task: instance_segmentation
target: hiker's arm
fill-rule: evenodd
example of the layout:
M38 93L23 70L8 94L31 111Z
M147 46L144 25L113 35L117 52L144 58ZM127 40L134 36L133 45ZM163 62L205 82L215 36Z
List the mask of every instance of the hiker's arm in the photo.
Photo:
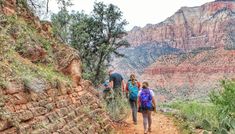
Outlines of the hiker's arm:
M126 88L125 89L127 93L129 91L128 86L128 84L126 84Z
M109 86L111 88L113 88L113 81L110 81Z
M140 99L140 95L141 91L138 92L137 103L137 108L138 110L141 104Z
M125 83L123 79L122 82L122 91L125 92Z
M156 101L154 96L153 95L152 102L153 104L156 109Z
M128 98L129 89L128 88L128 84L126 84L125 92L126 94L126 98Z
M141 86L140 82L137 82L138 88L140 91Z
M137 102L137 110L139 108L141 103L140 102L140 97L138 95Z

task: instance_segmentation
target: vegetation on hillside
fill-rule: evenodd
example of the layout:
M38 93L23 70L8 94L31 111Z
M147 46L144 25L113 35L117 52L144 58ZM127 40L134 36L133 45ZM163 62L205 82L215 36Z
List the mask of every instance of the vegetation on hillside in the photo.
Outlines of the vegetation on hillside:
M32 83L32 81L36 80L52 86L56 86L60 82L68 86L72 83L70 78L66 76L57 70L52 47L52 43L55 43L53 39L48 40L48 39L39 33L37 31L32 24L30 24L21 17L15 15L11 16L7 16L1 15L0 20L3 25L1 25L0 34L0 43L1 41L0 48L1 46L0 53L0 88L9 88L9 86L12 86L11 83L14 82L20 85L20 84L27 85L28 83ZM38 57L40 59L30 61L30 57L33 57L33 54L37 55L36 54L35 50L41 50L45 51L45 57L42 58Z
M235 83L231 81L222 81L222 89L218 91L214 91L209 95L210 99L210 102L204 103L195 101L191 102L182 101L174 102L163 106L166 107L170 107L170 108L179 110L179 112L174 113L174 115L179 121L179 127L180 125L183 132L184 133L193 133L195 129L205 129L204 134L211 132L214 134L221 134L234 133L235 131Z

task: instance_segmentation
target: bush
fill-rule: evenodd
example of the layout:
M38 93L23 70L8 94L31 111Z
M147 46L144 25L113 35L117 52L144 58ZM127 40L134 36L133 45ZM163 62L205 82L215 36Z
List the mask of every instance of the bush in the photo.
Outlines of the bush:
M210 95L211 102L217 106L220 110L219 118L220 120L226 118L224 117L230 116L231 118L235 118L235 83L230 81L221 81L223 89L218 92L213 91Z
M174 109L178 109L179 110L179 114L178 115L184 122L188 122L189 124L193 124L195 128L201 128L205 130L205 134L207 133L220 134L235 133L235 83L231 81L222 81L221 84L222 89L218 91L214 91L209 95L210 99L210 103L201 103L193 101L194 102L187 102L179 101L168 104L168 106ZM187 127L186 129L190 128L191 127Z
M129 109L129 103L127 99L121 96L122 97L118 97L114 99L104 100L105 104L106 111L107 111L112 120L118 122L124 120L128 115L130 107Z
M169 105L170 107L174 109L178 109L180 112L180 117L187 121L191 122L192 123L194 127L202 127L202 124L203 120L207 120L213 124L214 125L218 125L217 118L217 116L216 115L218 110L217 109L213 104L209 103L202 103L194 101L193 102L189 102L177 101L179 102L174 102Z
M218 112L217 117L219 124L213 128L217 128L217 132L218 131L221 133L235 133L235 83L231 81L227 81L223 80L221 83L222 85L222 89L218 92L213 91L209 96L212 103L219 109ZM213 129L212 130L213 132Z

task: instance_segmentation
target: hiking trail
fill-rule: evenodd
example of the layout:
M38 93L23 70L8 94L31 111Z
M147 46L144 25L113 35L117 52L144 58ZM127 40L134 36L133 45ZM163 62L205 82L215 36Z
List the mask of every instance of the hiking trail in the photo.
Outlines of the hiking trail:
M179 134L179 130L178 129L175 125L173 121L170 117L167 117L167 116L160 113L152 113L152 132L148 132L148 134ZM137 120L137 125L134 125L132 120L132 116L130 113L126 121L127 124L124 126L117 127L118 134L142 134L144 133L143 122L143 118L141 113L138 113L137 117L138 121Z

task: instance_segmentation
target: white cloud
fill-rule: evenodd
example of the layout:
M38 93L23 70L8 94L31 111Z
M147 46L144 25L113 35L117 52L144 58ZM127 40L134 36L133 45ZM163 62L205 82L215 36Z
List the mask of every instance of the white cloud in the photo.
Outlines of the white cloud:
M102 1L107 4L111 3L119 7L123 13L124 17L129 23L126 30L130 30L132 27L136 26L140 26L142 27L149 23L154 24L158 23L164 20L172 15L179 9L183 6L193 7L194 6L199 6L207 2L210 2L214 0L95 0L98 1ZM72 3L75 5L71 7L71 10L79 11L83 10L87 13L89 13L92 11L94 0L72 0ZM56 8L56 4L55 0L51 0L50 3L50 7L53 12L57 12L59 10Z

